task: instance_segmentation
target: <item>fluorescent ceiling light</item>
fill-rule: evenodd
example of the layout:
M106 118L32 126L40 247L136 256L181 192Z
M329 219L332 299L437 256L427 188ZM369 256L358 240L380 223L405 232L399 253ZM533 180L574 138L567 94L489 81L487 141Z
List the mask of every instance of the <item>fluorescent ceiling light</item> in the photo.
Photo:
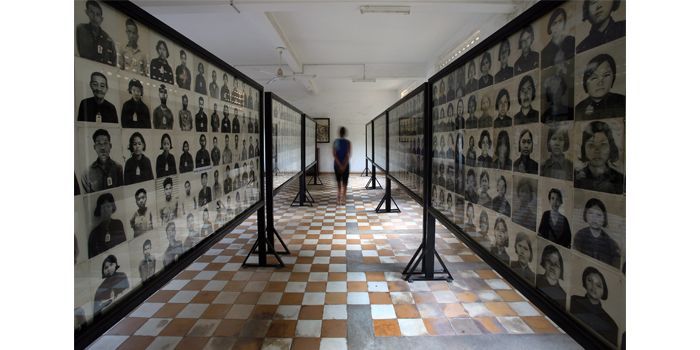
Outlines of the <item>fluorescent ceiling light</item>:
M364 78L356 78L352 79L353 84L354 83L359 83L357 82L363 83L361 82L371 83L375 83L376 81L376 79L374 78L366 78L362 77Z
M364 5L360 6L360 10L361 14L372 13L380 13L397 14L410 15L410 6L398 6L386 5L382 6L372 5Z

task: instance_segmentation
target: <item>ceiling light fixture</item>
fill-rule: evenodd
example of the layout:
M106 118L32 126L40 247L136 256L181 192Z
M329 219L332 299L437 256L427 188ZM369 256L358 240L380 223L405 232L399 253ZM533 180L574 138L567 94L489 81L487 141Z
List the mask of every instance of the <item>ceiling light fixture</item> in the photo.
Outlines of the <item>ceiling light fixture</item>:
M376 13L393 14L410 15L410 6L406 6L378 5L364 5L360 6L360 10L361 14Z
M474 46L475 46L477 41L479 41L480 34L480 30L477 30L468 37L462 43L458 45L453 49L442 55L438 60L435 67L439 69L443 68L452 62L456 60Z

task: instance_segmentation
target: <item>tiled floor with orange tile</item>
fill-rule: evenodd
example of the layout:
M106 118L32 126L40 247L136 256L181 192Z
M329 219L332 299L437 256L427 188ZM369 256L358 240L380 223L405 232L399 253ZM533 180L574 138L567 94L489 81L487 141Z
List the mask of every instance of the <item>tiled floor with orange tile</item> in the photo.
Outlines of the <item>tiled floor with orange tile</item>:
M402 213L376 214L374 209L383 195L383 190L364 190L367 177L351 176L348 192L348 206L337 206L335 202L335 184L332 176L323 175L324 186L308 186L316 202L313 207L289 207L296 190L292 187L275 196L275 226L292 253L283 257L285 268L242 268L241 264L255 240L257 224L254 217L247 220L95 342L91 349L379 349L437 347L448 349L576 349L581 348L442 226L437 224L436 246L454 277L455 281L405 282L400 273L420 245L422 208L395 187L394 195Z

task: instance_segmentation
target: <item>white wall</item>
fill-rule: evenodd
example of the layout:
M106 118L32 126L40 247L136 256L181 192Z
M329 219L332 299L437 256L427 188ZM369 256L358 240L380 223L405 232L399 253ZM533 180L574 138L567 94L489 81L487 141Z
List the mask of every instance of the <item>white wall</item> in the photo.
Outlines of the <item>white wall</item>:
M347 138L352 142L352 153L350 167L350 171L360 173L365 167L365 124L399 100L399 93L394 90L367 90L359 91L347 91L331 90L321 91L316 95L308 95L295 99L287 99L290 103L304 112L312 118L330 118L330 142L319 144L319 162L321 172L333 172L332 144L334 139L338 137L339 126L344 126L347 130ZM284 95L280 96L286 99Z

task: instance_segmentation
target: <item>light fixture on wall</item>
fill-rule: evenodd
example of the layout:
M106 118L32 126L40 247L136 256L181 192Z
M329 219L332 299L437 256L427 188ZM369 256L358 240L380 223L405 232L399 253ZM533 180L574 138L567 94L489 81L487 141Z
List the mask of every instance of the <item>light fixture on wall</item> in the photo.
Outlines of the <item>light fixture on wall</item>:
M471 49L479 43L480 37L480 30L477 30L464 41L455 48L446 54L441 57L435 67L439 70L445 67Z
M373 78L366 78L365 74L366 70L366 66L367 65L363 64L363 71L362 78L353 78L352 81L354 83L375 83L377 79Z
M360 6L360 10L361 14L376 13L393 14L410 15L410 6L381 5L364 5Z

